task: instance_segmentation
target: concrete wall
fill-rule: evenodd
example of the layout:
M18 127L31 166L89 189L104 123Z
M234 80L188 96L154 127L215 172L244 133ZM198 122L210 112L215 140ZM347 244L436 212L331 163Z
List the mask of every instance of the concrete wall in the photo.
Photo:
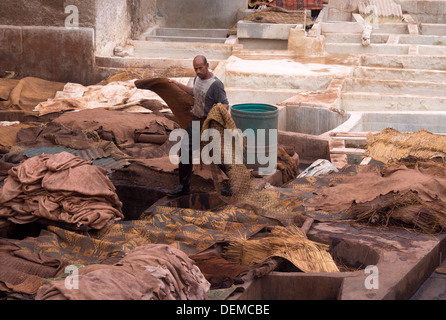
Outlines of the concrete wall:
M42 78L47 80L67 82L69 81L87 84L92 83L94 74L94 30L91 28L80 28L74 32L63 27L19 26L5 26L0 25L0 55L2 58L0 61L0 69L14 71L18 72L20 77L32 76Z
M343 0L329 0L327 5L328 11L326 21L352 21L352 13L357 12L358 8L358 4L359 0L351 0L347 1Z
M418 23L446 23L446 2L439 0L394 0L395 3L401 5L401 8L404 14L409 14ZM329 10L325 21L352 21L352 13L358 12L358 4L359 0L329 0L327 8Z
M442 112L436 112L432 113L424 112L419 112L407 113L401 112L393 113L389 112L383 113L377 113L367 112L362 114L361 120L353 127L351 131L356 132L370 132L368 131L377 132L389 128L393 128L401 132L416 132L422 129L438 134L444 134L445 132L446 115Z
M333 129L345 122L350 116L348 115L342 115L336 112L333 112L324 108L305 107L303 106L295 107L287 106L286 129L288 131L316 135L320 135Z
M127 6L127 0L96 0L96 19L95 23L96 39L96 54L103 56L112 55L115 46L125 44L125 42L131 35L131 18Z
M330 160L329 141L322 137L300 133L284 131L279 130L278 135L278 145L286 145L293 146L296 153L299 155L299 159L301 163L310 164L316 159L325 159Z
M101 54L109 54L114 51L110 44L122 44L129 36L136 37L141 33L151 26L155 25L156 5L156 0L2 0L0 15L0 25L27 26L41 26L64 27L65 23L71 12L65 13L65 9L70 5L74 5L78 8L79 16L79 28L92 28L95 30L96 50Z
M156 10L157 0L137 0L139 1L132 0L128 0L128 9L130 13L131 19L131 33L133 39L137 39L139 35L146 31L149 28L156 24Z
M77 82L87 85L94 83L95 56L112 56L115 47L125 44L129 38L137 36L147 28L155 23L156 0L1 0L0 21L0 70L9 70L18 72L20 76L33 76L55 81L70 82ZM74 20L72 19L74 12L64 10L71 5L76 6L78 13L78 28L72 29Z
M65 8L69 5L76 5L79 9L79 27L94 27L95 17L94 4L96 0L22 0L1 0L0 20L0 24L4 25L27 26L64 26L65 18L69 15L65 13Z
M291 28L303 28L303 25L291 24L258 23L249 21L242 21L237 21L237 36L239 44L243 45L244 49L253 49L276 50L288 50L288 41Z
M400 4L403 11L403 13L408 13L418 23L446 23L446 1L430 0L393 0L398 4Z
M349 119L341 125L334 129L333 132L378 132L387 128L392 128L401 132L416 132L423 129L436 134L445 134L445 128L446 116L443 111L435 112L430 111L426 112L422 111L416 111L408 112L403 110L397 112L387 111L383 112L355 111L348 113L351 115ZM364 141L353 142L355 141L349 141L350 147L359 147Z
M221 28L225 29L237 22L237 15L238 9L247 7L247 0L220 0L216 1L204 0L190 0L186 1L182 0L157 0L157 6L158 14L165 19L165 27L188 28Z

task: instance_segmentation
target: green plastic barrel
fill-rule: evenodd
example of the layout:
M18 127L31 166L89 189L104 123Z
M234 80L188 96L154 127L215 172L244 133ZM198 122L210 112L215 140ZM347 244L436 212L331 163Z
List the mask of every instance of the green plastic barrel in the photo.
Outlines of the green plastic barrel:
M261 168L265 168L269 165L265 163L265 158L258 158L261 156L271 157L271 160L277 161L277 140L278 118L278 108L272 105L256 103L247 103L245 104L236 104L231 107L231 115L238 129L240 129L243 133L247 129L253 129L255 136L255 145L248 142L246 154L248 160L247 167L257 171ZM275 135L273 135L271 130L275 130ZM255 161L249 161L249 159L255 159Z

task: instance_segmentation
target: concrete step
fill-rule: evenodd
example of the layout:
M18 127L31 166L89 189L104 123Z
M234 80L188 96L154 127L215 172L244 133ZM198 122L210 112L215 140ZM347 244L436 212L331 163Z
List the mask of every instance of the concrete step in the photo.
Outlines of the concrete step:
M340 66L329 66L322 64L301 63L296 61L288 60L259 60L239 59L235 57L231 57L224 66L223 74L220 78L224 82L226 86L246 88L273 88L294 89L318 91L326 90L335 77L347 77L351 71L350 67Z
M446 114L441 111L432 111L426 112L418 111L404 112L394 111L396 112L388 111L384 112L378 111L373 112L369 111L364 112L350 112L351 117L347 121L342 124L342 129L351 132L378 132L387 128L392 128L401 132L415 132L424 129L432 133L439 134L444 134L446 131L444 124L446 123Z
M97 67L112 68L150 68L152 67L168 69L169 68L178 67L190 69L193 69L192 64L190 59L186 58L165 58L152 56L135 56L124 57L111 56L113 57L105 56L96 56L95 59Z
M398 44L374 43L367 46L363 46L360 41L357 43L326 43L325 48L325 52L333 54L347 54L345 53L354 54L388 54L393 56L396 55L405 55L409 54L409 50L412 45L406 44Z
M434 55L433 53L429 55L406 55L386 54L382 54L368 55L361 56L360 61L361 66L369 67L392 68L402 69L433 70L437 70L446 71L446 55Z
M133 40L129 43L134 46L133 57L151 57L174 58L178 58L193 59L196 55L201 54L205 55L209 59L215 59L226 60L232 53L232 45L228 44L220 43L190 42L162 41Z
M192 37L197 38L201 37L206 38L226 38L230 29L206 29L184 28L175 28L161 27L157 27L143 34L143 36L160 36L160 37L164 36L169 37L169 36L182 37Z
M357 78L349 78L345 80L343 90L347 92L372 92L384 94L413 95L435 97L446 97L446 82L420 81L416 81L403 79L399 80L391 79L379 79Z
M345 21L339 21L327 22L323 21L321 27L322 35L326 35L332 33L345 33L347 29L349 33L357 33L361 34L364 28L362 23L353 22ZM409 29L407 23L380 23L378 28L374 28L374 33L389 34L395 34L400 35L405 34L409 34Z
M165 41L188 42L199 42L220 43L224 43L227 39L229 29L207 29L185 28L175 28L163 27L157 26L148 31L141 36L141 39L152 41Z
M442 111L446 110L446 96L432 96L403 94L397 94L374 92L341 92L341 108L347 112L352 111Z
M229 70L226 70L224 78L224 82L227 86L249 88L269 88L286 89L315 90L313 91L322 90L326 90L332 79L329 75L316 75L300 74L296 73L285 77L281 74L253 73L234 72Z
M395 34L384 33L379 29L372 32L370 39L371 44L415 44L425 46L446 46L446 36L426 35L419 35L415 36L411 35ZM362 44L362 33L328 33L324 35L326 43L347 44Z
M262 103L274 105L289 98L299 94L301 90L294 89L276 88L245 88L226 86L225 84L225 90L230 104L253 103Z
M155 41L163 41L188 42L196 42L217 43L225 43L226 39L228 38L224 38L202 37L194 37L172 36L148 36L147 35L146 40Z
M411 298L411 300L446 300L446 274L441 272L437 272L441 268L437 268L430 276L420 287L417 291ZM446 266L446 261L443 261L442 266Z
M369 67L365 66L361 66L359 67L355 67L352 73L352 77L356 78L379 79L399 80L410 81L419 81L442 82L446 82L446 71L436 70L411 69L393 68Z
M362 33L328 33L324 35L326 44L330 43L331 44L338 44L342 43L353 44L362 44ZM387 43L389 38L389 34L375 34L371 33L371 44L383 43Z
M364 46L360 43L326 43L325 50L327 53L338 54L352 53L359 54L389 55L411 55L416 57L420 55L431 56L446 56L446 46L431 45L405 44L373 43L367 46Z
M441 46L445 46L446 44L446 38L443 34L443 36L433 35L418 35L414 37L415 36L409 35L399 35L398 38L399 43L404 44L417 44L424 45Z

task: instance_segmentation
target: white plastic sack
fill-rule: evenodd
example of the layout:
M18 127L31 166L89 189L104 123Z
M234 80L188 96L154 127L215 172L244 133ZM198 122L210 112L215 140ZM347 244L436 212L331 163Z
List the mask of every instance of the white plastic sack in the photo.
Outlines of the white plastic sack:
M299 178L311 176L317 176L321 174L327 174L333 172L338 172L338 169L329 161L325 159L319 159L314 162L307 168L301 173L298 175L298 179Z

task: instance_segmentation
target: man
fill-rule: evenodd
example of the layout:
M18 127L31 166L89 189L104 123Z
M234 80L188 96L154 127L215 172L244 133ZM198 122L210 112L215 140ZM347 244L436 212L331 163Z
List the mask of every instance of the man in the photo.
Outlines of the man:
M209 112L215 104L222 103L228 110L229 104L223 84L209 69L209 64L205 56L199 55L193 59L193 65L196 76L192 87L182 84L175 80L168 80L175 84L180 88L194 97L194 104L192 108L193 121L200 121L200 130ZM178 196L190 193L190 181L193 167L192 158L192 122L186 130L189 137L189 157L187 163L182 163L180 154L179 171L179 184L177 188L169 192L167 196ZM223 195L228 196L232 194L229 187L222 190ZM218 166L225 172L223 164Z

